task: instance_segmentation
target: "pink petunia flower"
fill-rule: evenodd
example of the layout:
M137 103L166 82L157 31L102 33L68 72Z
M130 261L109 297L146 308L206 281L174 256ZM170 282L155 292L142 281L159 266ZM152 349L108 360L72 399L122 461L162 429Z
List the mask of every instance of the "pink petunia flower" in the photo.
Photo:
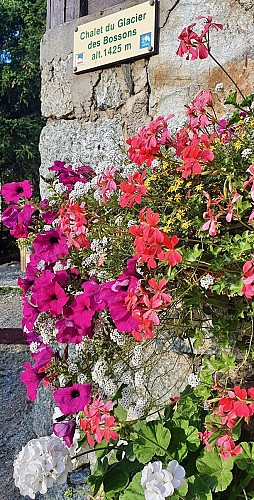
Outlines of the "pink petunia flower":
M68 301L69 297L58 283L53 281L42 288L35 286L34 284L32 298L34 304L38 307L39 311L44 312L49 312L54 315L58 316L63 313L63 308Z
M83 341L83 337L80 330L73 320L69 319L62 318L57 322L55 326L58 331L56 338L59 343L67 343L69 342L75 344L79 343Z
M58 422L53 424L53 432L57 437L62 438L68 447L72 446L73 440L73 439L76 427L76 423L74 419L70 421L66 422Z
M44 378L45 374L43 373L39 373L34 369L32 369L31 364L30 362L26 362L23 366L24 367L25 371L21 373L20 378L22 382L26 384L27 390L27 396L28 396L30 400L35 400L37 395L37 389L42 379Z
M2 188L1 193L7 203L16 203L23 197L27 198L29 199L32 195L33 186L29 180L25 180L21 182L14 182L5 184Z
M57 390L53 393L55 402L58 404L62 413L66 415L70 413L75 415L78 411L82 411L87 403L90 401L91 395L91 382L86 384L75 384L71 387L61 388Z
M66 244L66 237L61 234L59 230L52 229L43 234L38 234L33 242L33 246L35 251L42 261L43 260L49 263L53 263L62 258L66 256L68 252L68 248Z
M9 205L4 211L2 214L2 221L5 226L9 228L13 228L13 227L17 221L18 215L20 211L20 209L18 205L14 204L13 205Z

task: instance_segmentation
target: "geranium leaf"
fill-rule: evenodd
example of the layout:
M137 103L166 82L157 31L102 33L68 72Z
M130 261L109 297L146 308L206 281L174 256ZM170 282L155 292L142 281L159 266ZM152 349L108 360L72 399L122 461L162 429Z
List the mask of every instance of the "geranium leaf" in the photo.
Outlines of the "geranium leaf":
M109 466L107 471L104 477L103 483L104 487L104 491L107 493L112 491L116 492L121 491L126 487L129 481L129 476L124 465L125 464L121 462L117 462Z
M233 462L232 458L225 460L218 455L216 451L212 451L208 452L205 450L198 460L196 464L197 468L200 473L203 480L216 492L220 491L224 491L228 486L232 480L233 476L231 470L233 467Z
M188 492L186 498L188 500L212 500L212 495L211 491L209 487L198 474L192 476L187 479L188 487Z
M249 474L254 475L254 443L241 442L241 446L243 450L241 454L237 455L235 458L235 464L242 470L246 470Z
M144 500L144 490L142 486L141 485L141 476L142 472L138 472L134 477L130 484L129 485L126 489L123 494L120 495L120 500Z
M145 463L151 460L154 455L158 455L161 456L165 455L167 449L171 438L171 434L169 430L163 426L160 422L156 421L151 421L151 422L134 427L135 431L136 431L135 436L136 435L133 447L134 454L141 463Z

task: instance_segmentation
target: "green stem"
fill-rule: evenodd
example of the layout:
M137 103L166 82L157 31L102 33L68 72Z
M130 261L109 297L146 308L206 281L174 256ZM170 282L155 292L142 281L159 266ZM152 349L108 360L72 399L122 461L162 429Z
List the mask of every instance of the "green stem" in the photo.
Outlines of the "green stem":
M227 76L228 77L239 92L243 99L245 99L245 97L244 95L236 83L230 75L225 69L216 59L211 53L209 49L209 55L211 58L220 68Z
M245 478L242 480L237 488L233 489L232 493L230 495L230 500L236 500L239 498L239 494L247 487L250 482L250 481L254 479L252 475L248 474L247 474Z

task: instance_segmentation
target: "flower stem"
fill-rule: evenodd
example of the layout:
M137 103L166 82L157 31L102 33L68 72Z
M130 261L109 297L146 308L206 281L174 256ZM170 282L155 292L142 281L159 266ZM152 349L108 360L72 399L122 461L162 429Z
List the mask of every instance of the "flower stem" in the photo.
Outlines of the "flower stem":
M217 60L211 53L209 49L209 55L211 58L220 68L226 75L231 81L238 91L242 97L244 100L245 98L245 96L244 95L237 84L234 80L226 70Z
M254 479L252 474L247 474L245 478L242 480L241 480L239 485L237 488L233 489L232 493L230 495L230 500L236 500L239 498L239 494L247 487L250 482L250 481Z

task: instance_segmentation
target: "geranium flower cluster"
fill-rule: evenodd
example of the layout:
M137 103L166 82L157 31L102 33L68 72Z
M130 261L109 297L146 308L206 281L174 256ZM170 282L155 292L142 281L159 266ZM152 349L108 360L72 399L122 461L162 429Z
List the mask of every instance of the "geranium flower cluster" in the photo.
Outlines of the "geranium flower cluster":
M214 416L210 419L207 419L206 425L206 430L204 433L200 432L199 434L201 441L205 444L208 451L209 451L216 445L218 448L218 453L226 460L230 457L234 457L243 451L241 445L235 443L235 439L233 435L233 431L243 418L248 424L250 419L254 414L254 388L244 389L239 386L234 386L233 390L226 391L223 387L216 385L216 388L219 394L219 397L207 402L208 407L212 410ZM215 441L214 439L214 435L219 435ZM210 443L211 435L213 444Z
M28 496L34 500L37 493L45 494L50 487L55 483L62 484L66 482L68 472L72 470L72 466L68 451L65 445L59 438L52 436L47 436L36 439L32 439L20 452L14 462L14 474L15 484L20 490L21 495Z
M94 446L95 442L100 443L103 439L109 442L111 438L116 441L118 438L118 433L114 430L116 425L115 417L110 414L114 406L114 403L110 401L105 404L102 398L102 395L98 393L94 396L93 401L85 405L84 410L84 418L80 418L80 427L85 433L87 437L87 441L90 446Z
M168 497L173 495L175 490L180 487L185 483L185 469L175 460L171 460L166 469L162 469L162 462L159 461L155 462L149 462L144 468L142 472L141 483L144 489L145 500L163 500Z
M204 59L208 57L209 53L209 48L208 43L209 39L208 36L211 29L219 30L223 29L222 24L212 22L212 17L210 16L206 17L202 16L198 16L197 20L205 19L205 23L203 29L200 34L199 34L193 30L197 23L194 23L184 28L178 38L180 40L180 44L176 54L182 57L186 55L186 59L189 59L191 56L191 60L200 59Z

